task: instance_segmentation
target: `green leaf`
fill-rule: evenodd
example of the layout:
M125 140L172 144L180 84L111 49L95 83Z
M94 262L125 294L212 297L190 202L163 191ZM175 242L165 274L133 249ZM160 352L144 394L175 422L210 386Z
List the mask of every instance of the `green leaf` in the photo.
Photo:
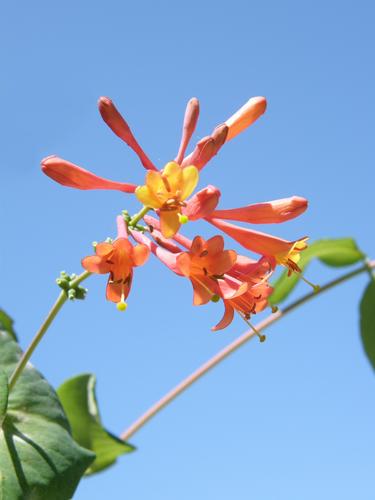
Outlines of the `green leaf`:
M375 281L371 280L365 291L360 304L360 325L362 342L366 354L373 368L375 369Z
M15 332L13 328L13 323L14 323L13 319L9 316L1 309L0 310L0 330L3 330L9 333L13 338L13 339L17 341L17 337Z
M339 267L351 265L363 260L365 256L359 249L353 239L349 238L342 238L340 239L332 239L318 240L312 243L306 250L301 253L301 257L298 264L302 271L305 270L312 259L317 258L324 264L335 267ZM288 277L287 271L284 271L274 284L274 291L270 298L270 303L274 305L278 304L285 300L297 284L300 278L298 274L294 273Z
M81 445L88 449L92 450L96 455L96 459L91 466L86 472L86 474L92 474L107 468L115 462L118 456L135 450L133 446L123 441L109 432L102 426L95 394L96 377L91 374L83 374L67 380L57 390L59 397L71 425L74 439Z
M95 457L92 452L81 447L72 438L69 425L56 393L49 384L29 362L9 395L6 415L0 428L0 498L12 500L66 500L72 497L80 479ZM0 331L0 365L8 379L21 356L22 351L9 332ZM4 379L3 377L1 394L4 407Z

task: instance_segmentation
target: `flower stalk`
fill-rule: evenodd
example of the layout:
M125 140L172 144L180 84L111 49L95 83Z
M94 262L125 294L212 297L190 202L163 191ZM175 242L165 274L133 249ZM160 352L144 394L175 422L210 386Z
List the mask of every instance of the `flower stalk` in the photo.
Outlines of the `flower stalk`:
M125 441L131 437L164 408L193 384L238 349L267 328L278 321L286 315L305 303L318 296L322 293L365 272L373 271L375 268L375 260L367 261L364 265L337 278L320 287L320 289L306 294L281 310L279 309L275 312L256 325L254 329L249 330L232 342L203 364L196 370L166 394L152 406L122 433L120 437Z
M32 355L60 310L65 303L69 298L68 293L63 290L59 295L56 301L49 312L45 320L27 348L23 354L9 380L9 392L13 389L18 379ZM81 282L91 275L91 273L86 271L70 282L70 289L72 290L78 286Z

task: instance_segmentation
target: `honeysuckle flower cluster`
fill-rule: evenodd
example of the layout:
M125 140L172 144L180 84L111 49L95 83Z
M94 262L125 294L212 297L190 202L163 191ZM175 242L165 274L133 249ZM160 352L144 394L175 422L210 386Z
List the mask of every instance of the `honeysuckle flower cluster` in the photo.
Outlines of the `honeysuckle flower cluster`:
M118 234L115 241L98 243L95 247L95 255L85 257L82 261L83 266L88 272L109 275L106 294L108 300L116 303L119 310L125 310L133 278L133 268L144 264L151 253L176 274L190 280L193 290L193 305L222 301L224 305L224 316L212 330L219 330L228 326L237 312L247 323L253 315L263 310L269 305L268 300L273 288L268 281L278 264L286 267L289 274L300 271L298 264L301 253L307 246L307 236L290 241L229 222L235 221L247 224L264 224L285 222L302 214L307 209L307 200L298 196L231 209L218 208L221 194L217 187L210 185L194 193L199 181L199 172L218 152L223 145L251 125L266 111L266 100L262 97L254 97L223 123L216 127L211 134L201 139L190 154L185 153L195 130L199 115L199 101L193 97L187 105L182 128L182 135L177 155L160 170L154 165L135 138L128 124L108 97L100 97L98 105L101 116L110 129L134 151L147 171L144 183L139 185L109 180L56 156L47 157L42 162L42 169L45 174L62 185L84 190L97 189L115 190L134 195L142 205L140 211L132 217L125 211L117 219ZM245 249L258 255L257 259L226 248L223 235L219 234L206 240L200 234L190 240L181 233L181 226L189 221L193 222L202 219L236 241ZM154 212L154 216L149 215L150 210Z

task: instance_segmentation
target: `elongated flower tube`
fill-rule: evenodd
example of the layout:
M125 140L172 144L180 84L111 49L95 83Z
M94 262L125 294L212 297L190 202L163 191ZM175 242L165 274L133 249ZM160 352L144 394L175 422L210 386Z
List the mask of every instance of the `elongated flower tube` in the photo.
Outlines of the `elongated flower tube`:
M135 193L139 201L148 207L159 210L159 214L161 223L161 232L167 238L171 238L178 230L181 224L182 207L185 205L184 200L191 195L197 185L199 178L198 170L194 166L190 166L183 168L174 162L169 162L161 172L149 171L146 176L146 184L137 188Z
M139 243L147 246L150 251L165 265L176 274L180 276L184 276L177 265L177 258L178 254L180 254L182 250L170 240L164 240L168 242L167 248L160 246L143 234L137 231L131 230L130 229L130 233L135 240ZM163 238L161 234L160 232L160 237Z
M227 119L225 123L228 128L228 133L226 138L226 142L227 142L236 136L247 128L252 124L265 112L267 104L265 97L251 97L250 100L228 119Z
M99 274L109 274L106 292L107 300L116 303L119 310L125 310L126 306L125 300L129 294L133 276L133 267L140 266L144 264L148 258L150 252L148 247L143 244L134 246L129 242L122 217L118 217L119 237L112 243L103 242L96 245L95 250L95 255L86 257L82 261L82 265L88 272Z
M306 199L298 196L291 196L293 197L249 205L244 207L224 210L213 210L209 216L218 219L226 219L256 224L260 224L281 223L290 220L299 216L307 209L308 203Z
M243 131L252 124L265 112L267 103L265 97L253 97L235 113L222 124L217 126L211 135L200 140L191 154L184 158L182 162L182 166L194 164L200 170L211 160L213 156L217 154L222 145L230 140Z
M307 248L306 240L309 238L305 237L295 241L289 241L257 231L252 230L231 224L216 218L207 218L206 220L219 229L240 243L244 247L263 256L267 256L274 265L280 264L288 268L288 272L300 272L298 265L301 251Z
M83 190L103 189L110 190L117 190L126 193L134 193L136 188L134 184L116 182L98 176L70 162L55 156L50 156L42 160L41 164L42 170L46 175L60 184L65 186Z
M98 104L99 111L103 119L110 129L130 147L136 153L144 167L149 170L157 170L157 169L138 143L133 134L128 124L119 112L111 99L107 97L99 97Z
M175 160L180 165L185 155L186 149L195 130L197 123L199 115L199 102L197 98L193 98L189 100L187 105L184 118L182 134L180 146L179 151Z

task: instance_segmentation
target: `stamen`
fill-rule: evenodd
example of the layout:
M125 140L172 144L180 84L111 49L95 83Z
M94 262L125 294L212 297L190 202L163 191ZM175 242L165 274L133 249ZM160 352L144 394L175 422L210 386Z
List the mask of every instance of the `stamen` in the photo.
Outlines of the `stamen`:
M273 314L279 311L279 308L277 306L273 306L272 305L271 310Z
M170 192L171 192L171 187L169 182L166 176L162 175L161 176L162 180L167 191Z
M260 341L260 342L264 342L266 340L266 336L260 333L250 322L245 316L240 313L239 313L240 315L244 320L247 324L253 331L258 337Z
M179 222L182 224L186 224L189 220L188 216L184 215L179 213L178 216Z
M216 294L211 298L211 301L214 303L216 303L220 301L220 296Z
M301 279L307 284L313 288L314 293L320 292L319 291L321 287L318 285L316 285L311 282L302 275L299 275L300 279Z
M124 312L127 308L127 304L124 300L124 294L121 295L121 300L116 305L118 311Z

